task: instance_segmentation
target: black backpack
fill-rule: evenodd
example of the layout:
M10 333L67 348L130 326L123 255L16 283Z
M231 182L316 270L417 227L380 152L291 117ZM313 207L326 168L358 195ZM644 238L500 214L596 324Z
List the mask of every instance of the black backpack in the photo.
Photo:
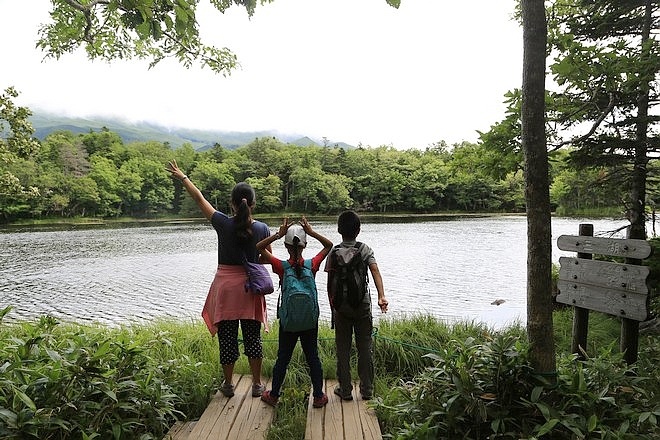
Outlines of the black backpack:
M365 296L368 292L368 281L367 265L362 256L362 249L365 245L359 241L353 247L347 248L340 245L335 246L332 253L332 267L334 270L334 275L332 279L332 291L334 292L333 305L335 309L339 309L344 303L355 309L363 303Z

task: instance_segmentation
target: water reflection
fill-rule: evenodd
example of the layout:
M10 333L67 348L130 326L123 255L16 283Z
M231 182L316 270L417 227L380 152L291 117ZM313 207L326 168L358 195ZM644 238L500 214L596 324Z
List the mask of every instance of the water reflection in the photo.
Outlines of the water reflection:
M58 230L18 231L5 230L0 236L0 307L11 305L15 307L6 319L31 318L47 314L66 320L93 321L109 324L173 317L197 320L216 267L216 234L207 223L180 223L154 226L111 228L82 228ZM447 320L477 320L498 327L517 321L524 324L526 309L526 219L520 216L457 218L442 221L388 222L364 222L359 239L368 243L375 251L390 304L390 316L428 313ZM621 220L596 220L553 218L553 244L560 234L576 234L580 222L594 223L596 233L617 229L626 222ZM329 320L325 272L317 273L322 319ZM315 229L336 242L340 240L334 222L314 222ZM277 292L267 298L269 318L274 320ZM304 255L311 258L322 246L311 239ZM274 253L282 259L287 254L281 241L274 244ZM552 261L558 261L561 252L555 247ZM495 300L505 300L500 306L491 305ZM271 229L275 231L276 223L272 222ZM374 307L374 316L381 313Z

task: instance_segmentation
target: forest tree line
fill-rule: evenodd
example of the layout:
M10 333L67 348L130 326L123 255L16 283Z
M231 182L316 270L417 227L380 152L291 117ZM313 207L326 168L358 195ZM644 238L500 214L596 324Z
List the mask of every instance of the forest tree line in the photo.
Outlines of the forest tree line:
M164 165L173 158L214 206L227 212L230 189L238 182L246 181L255 188L257 195L257 212L300 212L322 214L334 214L346 208L375 213L524 212L524 181L521 155L511 155L488 143L492 136L482 135L483 142L448 145L440 142L424 149L399 150L389 146L348 149L324 146L300 146L283 143L271 137L257 138L249 144L232 150L217 145L205 151L196 151L189 143L173 150L167 143L153 142L124 143L118 135L108 130L80 134L64 131L53 132L37 145L30 155L10 161L4 174L13 178L0 180L0 215L4 222L28 218L61 217L155 217L165 215L198 215L198 210L178 182L173 182ZM568 149L551 153L551 198L555 210L562 214L617 212L623 215L621 203L626 194L620 185L611 183L608 169L601 167L577 170L570 165Z

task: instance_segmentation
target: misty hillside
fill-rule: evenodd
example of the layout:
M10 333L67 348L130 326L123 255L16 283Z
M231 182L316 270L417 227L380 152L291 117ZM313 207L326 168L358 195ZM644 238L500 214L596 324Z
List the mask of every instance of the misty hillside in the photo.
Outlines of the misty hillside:
M35 137L42 140L50 133L64 130L76 133L88 133L92 131L99 131L105 128L119 135L125 143L137 141L155 141L167 143L176 149L185 143L190 143L196 150L201 151L211 148L214 144L219 144L226 148L231 149L250 143L256 138L271 136L276 138L281 142L304 146L315 145L322 145L321 141L316 141L306 136L300 135L285 135L268 131L248 132L217 131L180 128L173 129L146 122L128 122L110 118L82 118L61 116L42 112L34 111L33 115L29 118L35 130ZM328 142L329 146L338 146L344 148L353 148L353 146L340 142Z

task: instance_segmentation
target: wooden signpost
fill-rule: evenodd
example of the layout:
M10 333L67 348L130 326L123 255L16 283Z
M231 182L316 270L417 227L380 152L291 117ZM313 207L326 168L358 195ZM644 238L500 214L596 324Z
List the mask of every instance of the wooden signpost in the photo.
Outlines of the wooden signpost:
M641 265L641 260L651 255L651 247L646 240L593 237L593 225L581 224L578 236L561 235L556 243L561 250L577 252L577 258L561 256L558 286L557 302L573 306L574 311L572 351L580 356L586 349L586 344L588 321L588 311L592 310L620 317L622 321L622 330L620 347L628 364L636 362L638 349L638 334L639 322L647 319L649 306L649 292L646 282L650 268ZM592 260L593 254L620 257L625 257L625 263Z

